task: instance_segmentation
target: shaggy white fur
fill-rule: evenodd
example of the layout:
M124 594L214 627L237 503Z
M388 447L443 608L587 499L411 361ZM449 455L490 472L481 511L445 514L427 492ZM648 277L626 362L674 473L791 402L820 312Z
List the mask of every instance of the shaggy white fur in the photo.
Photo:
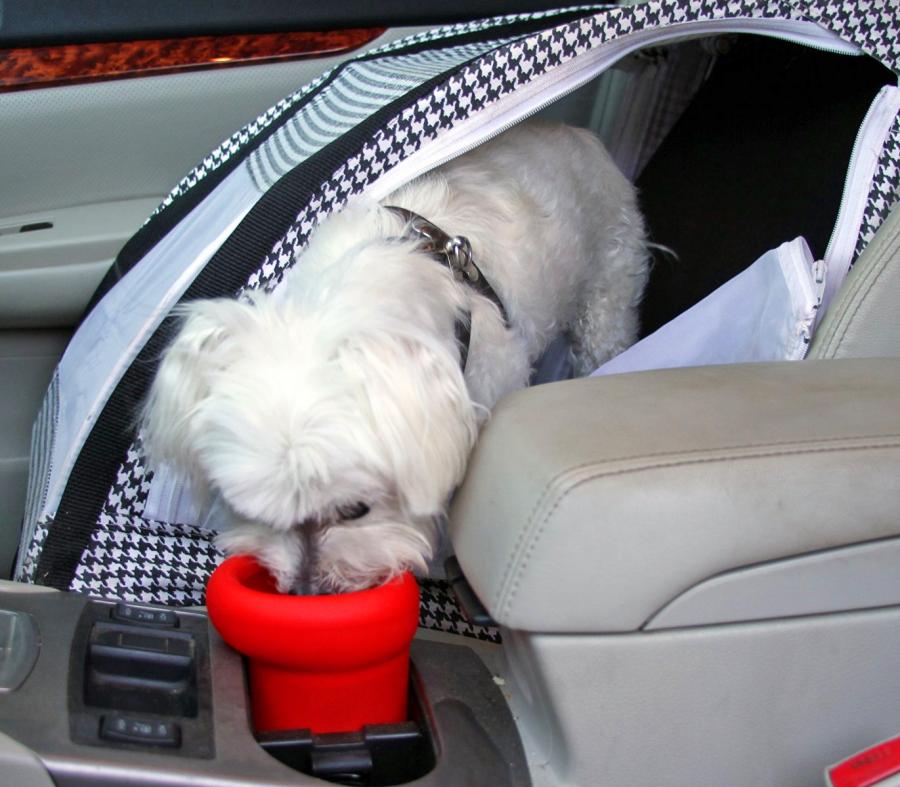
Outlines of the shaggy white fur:
M324 222L281 285L273 293L254 292L247 301L223 299L193 302L184 307L181 331L165 353L143 414L144 438L151 459L168 461L190 475L195 487L219 490L236 521L219 541L229 553L252 553L273 572L281 591L340 592L370 587L408 568L424 570L436 542L436 524L462 476L481 423L501 396L527 384L532 366L553 338L565 330L572 340L578 372L585 373L632 344L637 334L636 308L648 276L644 229L634 192L594 135L570 127L531 122L412 182L383 201L419 213L450 234L469 238L478 266L499 295L510 319L507 326L495 304L455 278L407 236L400 216L371 201L358 200ZM471 345L464 375L453 326L471 314Z

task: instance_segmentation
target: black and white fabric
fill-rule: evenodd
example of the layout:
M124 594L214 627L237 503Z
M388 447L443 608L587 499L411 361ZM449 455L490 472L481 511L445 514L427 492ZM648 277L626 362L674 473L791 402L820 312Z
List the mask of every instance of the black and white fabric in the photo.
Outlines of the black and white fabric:
M188 173L171 191L148 219L148 222L193 188L222 165L241 153L267 129L290 111L298 109L307 97L319 96L319 89L327 86L346 69L351 69L360 63L379 60L382 55L411 50L437 42L453 41L468 36L488 32L494 29L530 23L575 11L602 8L598 3L594 5L522 14L506 15L452 25L443 26L418 33L371 50L348 62L326 72L277 103L225 140ZM377 81L378 91L390 88L394 74L389 74L390 79ZM333 140L333 129L328 121L323 127ZM501 42L497 40L482 45L484 50Z
M388 57L348 64L342 71L341 78L323 87L302 111L294 115L251 154L247 161L252 180L262 194L285 174L346 132L377 110L429 80L460 64L471 60L503 42L491 41L467 45L434 52L424 52L412 55Z
M896 72L900 70L900 16L896 3L891 0L833 0L829 2L808 2L796 3L803 8L802 13L810 19L819 22L842 37L859 45L862 51L880 61ZM781 5L791 5L782 1Z
M503 640L497 627L480 626L470 623L463 615L448 582L441 580L424 579L419 581L420 589L420 604L419 627L473 638L488 642L499 643Z
M191 507L147 508L153 484L173 481L150 475L144 464L139 439L129 427L174 327L168 313L180 301L276 287L319 223L353 196L396 187L415 173L419 155L437 150L452 155L461 121L478 120L474 140L500 130L488 124L499 106L522 118L638 49L691 36L739 32L775 35L843 53L868 52L896 71L899 65L896 14L882 14L883 3L824 0L652 0L626 7L582 7L451 26L415 36L350 60L277 104L216 149L178 185L119 256L115 275L86 317L62 361L36 427L29 504L16 573L18 579L105 596L177 605L202 603L206 578L221 558L213 544L214 532L184 513ZM877 228L896 198L897 127L872 186L858 249ZM428 598L435 586L423 585L425 625L469 634L447 602Z
M853 263L869 243L890 212L900 203L900 114L894 122L879 159L873 179L853 257Z

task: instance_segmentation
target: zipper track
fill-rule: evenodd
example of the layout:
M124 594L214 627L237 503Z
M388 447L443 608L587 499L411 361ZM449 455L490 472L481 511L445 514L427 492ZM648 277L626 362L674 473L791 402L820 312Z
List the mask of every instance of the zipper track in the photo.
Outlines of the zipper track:
M870 106L857 134L852 150L837 217L824 257L827 270L826 286L818 316L820 322L828 305L849 271L865 209L864 198L868 193L877 168L885 140L900 109L900 88L888 84L880 90Z
M848 43L813 22L764 18L733 18L679 23L659 28L646 28L609 41L583 53L545 73L491 105L470 116L442 134L425 146L400 163L369 186L365 193L373 199L381 199L417 177L454 159L485 143L579 88L633 51L653 45L724 33L760 34L835 54L858 55L862 52L856 45Z

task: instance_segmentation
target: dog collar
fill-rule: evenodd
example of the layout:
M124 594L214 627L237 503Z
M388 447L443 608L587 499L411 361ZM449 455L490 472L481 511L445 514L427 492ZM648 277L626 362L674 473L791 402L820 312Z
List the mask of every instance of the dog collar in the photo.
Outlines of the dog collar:
M439 262L449 268L457 281L464 281L479 293L493 302L498 308L504 320L508 325L508 316L501 300L476 264L470 242L466 237L461 235L451 236L432 222L415 212L396 206L384 206L407 222L407 232L416 240L420 241L423 249ZM461 366L465 369L471 337L470 320L458 320L456 324L456 334L461 346Z

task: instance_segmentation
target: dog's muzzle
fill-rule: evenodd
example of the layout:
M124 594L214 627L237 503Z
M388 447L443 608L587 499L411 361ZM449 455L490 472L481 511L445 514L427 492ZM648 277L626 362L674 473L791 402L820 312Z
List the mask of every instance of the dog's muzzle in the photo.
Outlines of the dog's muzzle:
M299 595L314 595L318 593L316 578L319 559L319 542L324 526L316 520L310 519L297 524L297 529L302 545L302 555L299 574L293 592Z

